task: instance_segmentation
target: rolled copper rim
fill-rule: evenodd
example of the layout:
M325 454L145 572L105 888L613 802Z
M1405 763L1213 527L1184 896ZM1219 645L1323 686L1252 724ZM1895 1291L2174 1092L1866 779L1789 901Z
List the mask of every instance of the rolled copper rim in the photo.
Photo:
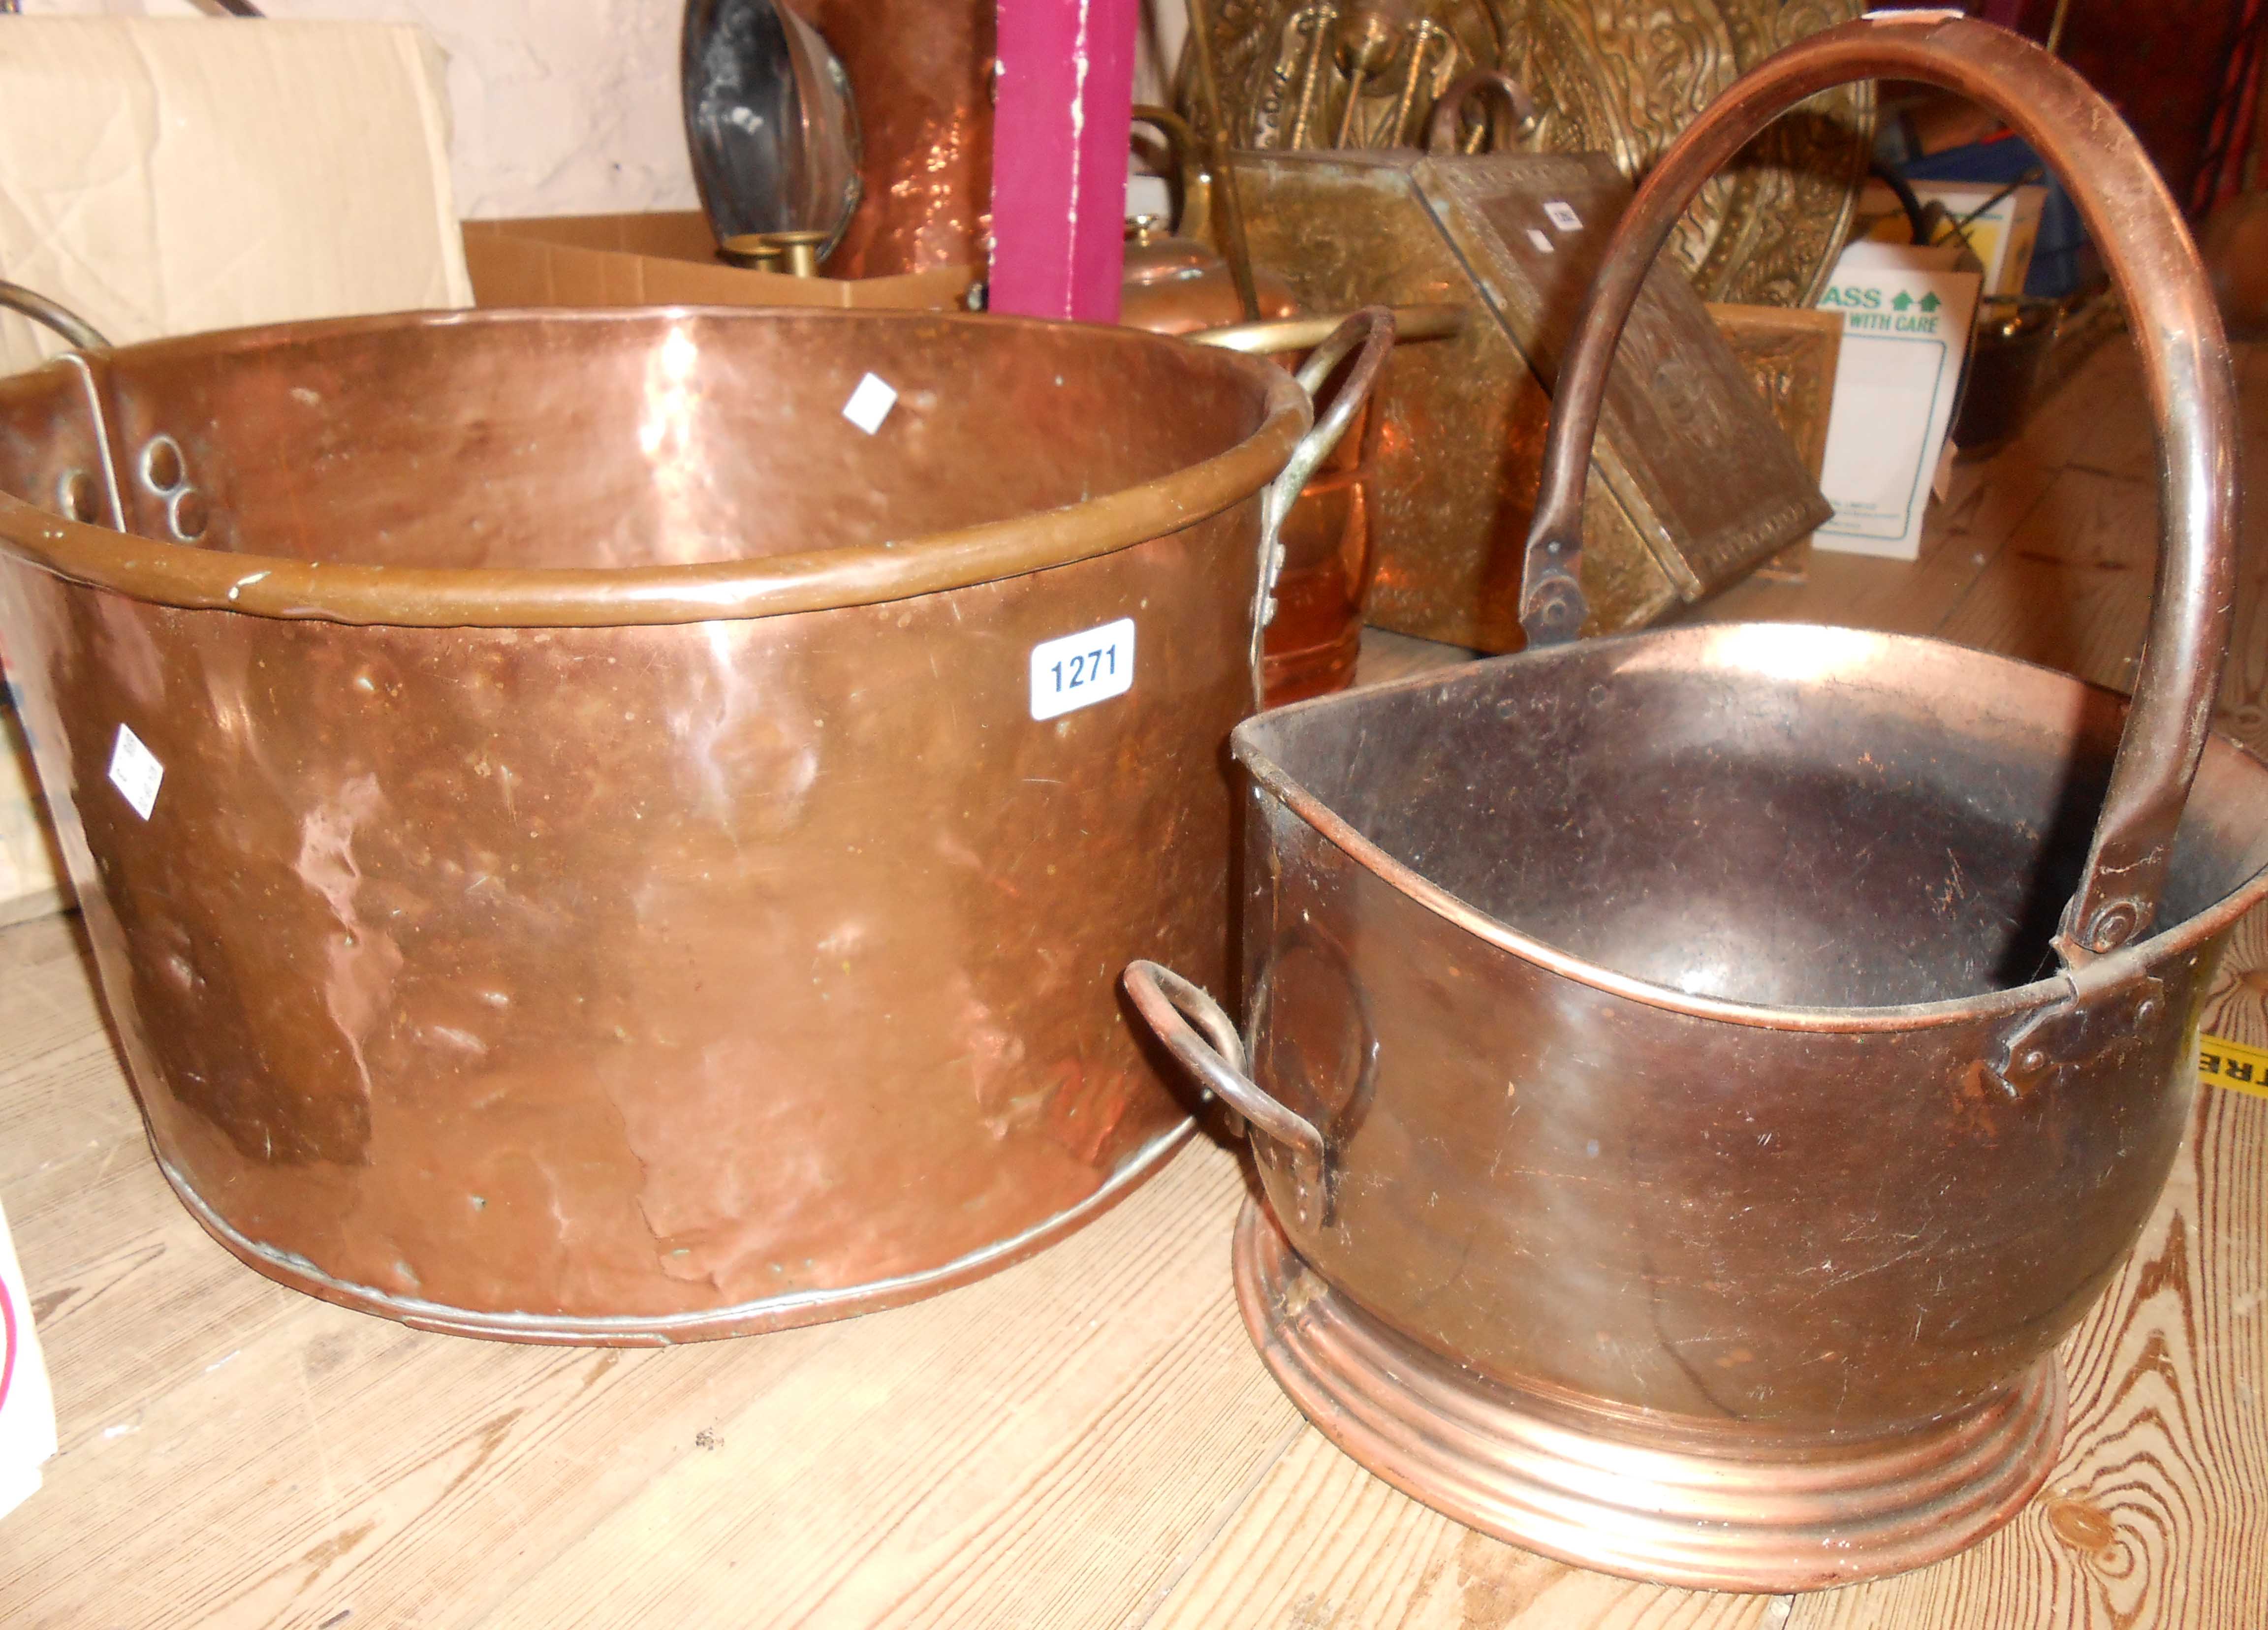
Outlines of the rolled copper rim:
M1253 496L1279 473L1312 419L1305 394L1289 375L1263 360L1211 353L1253 382L1264 404L1261 424L1241 442L1218 455L1154 480L1060 508L877 546L814 550L744 560L622 569L417 569L324 562L200 549L74 522L0 492L0 550L70 581L179 608L224 610L278 619L411 627L596 627L679 624L881 603L989 582L1113 553L1197 524ZM203 349L217 357L288 334L297 340L398 327L457 327L526 322L608 322L670 319L873 322L915 319L868 312L755 312L741 307L677 306L627 310L489 310L332 319L154 341L120 355L166 347ZM1058 327L1034 320L920 312L917 320L1006 329ZM1179 341L1136 330L1094 329L1095 347L1178 345Z
M1629 975L1538 940L1461 899L1384 850L1289 774L1248 738L1249 721L1231 736L1231 753L1256 784L1352 859L1417 903L1486 943L1594 989L1692 1017L1774 1030L1844 1033L1903 1032L1994 1019L2047 1005L2069 995L2068 979L2059 971L2027 984L1928 1002L1874 1007L1791 1007L1745 1002L1690 993ZM2166 958L2202 945L2268 897L2268 868L2263 868L2205 909L2097 958L2107 981L2137 977ZM1788 623L1768 625L1776 631L1822 634L1892 646L1931 646L1975 659L2051 674L2076 688L2115 697L2117 693L2039 664L1924 636ZM1709 640L1743 625L1694 625L1550 648L1551 653L1573 651L1624 641ZM1439 687L1446 682L1439 671L1412 675L1372 688L1370 695ZM1327 695L1289 704L1266 716L1277 721L1303 709L1332 707L1343 699ZM2213 748L2259 761L2241 745L2216 734ZM1500 660L1535 661L1542 653Z
M2066 1385L2052 1348L1994 1397L1919 1424L1838 1442L1830 1433L1802 1442L1718 1428L1698 1435L1649 1410L1640 1421L1589 1398L1556 1398L1489 1382L1369 1313L1304 1261L1257 1198L1246 1200L1232 1245L1235 1294L1247 1329L1271 1376L1324 1435L1372 1473L1468 1526L1576 1566L1689 1589L1777 1593L1854 1583L1935 1562L1987 1536L2027 1503L2051 1474L2066 1422Z

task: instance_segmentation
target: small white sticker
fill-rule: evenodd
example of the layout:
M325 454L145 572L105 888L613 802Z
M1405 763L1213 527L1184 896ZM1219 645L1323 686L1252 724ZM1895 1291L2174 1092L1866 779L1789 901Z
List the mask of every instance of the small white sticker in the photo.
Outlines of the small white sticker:
M1568 232L1579 231L1582 225L1580 218L1572 207L1564 201L1553 200L1546 202L1544 209L1546 215L1558 230Z
M1034 720L1047 720L1127 693L1132 684L1135 657L1135 624L1130 617L1095 628L1041 642L1031 650L1029 664L1030 711Z
M1531 227L1526 231L1528 240L1541 253L1548 254L1556 252L1555 246L1551 239L1540 229Z
M151 817L164 774L164 766L130 729L122 723L118 731L108 769L108 778L138 815L146 821Z
M875 434L899 399L896 390L873 372L863 376L842 409L842 415L870 436Z

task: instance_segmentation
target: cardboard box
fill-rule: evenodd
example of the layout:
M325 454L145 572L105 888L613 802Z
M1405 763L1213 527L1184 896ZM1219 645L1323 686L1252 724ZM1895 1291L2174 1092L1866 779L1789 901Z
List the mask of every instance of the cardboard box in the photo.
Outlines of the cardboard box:
M705 217L695 211L468 221L463 224L464 248L476 303L482 306L532 305L601 306L648 305L816 305L843 308L963 309L976 268L949 268L862 280L805 277L735 268L720 261Z
M117 343L249 324L460 305L470 301L447 166L443 57L421 30L390 25L271 19L252 26L229 19L8 16L0 55L0 99L8 136L0 144L0 263L8 277L66 305ZM30 367L63 341L12 317L0 323L0 375Z
M1820 305L1840 313L1844 325L1821 486L1837 512L1813 534L1817 548L1910 560L1917 559L1926 507L1945 446L1978 295L1979 275L1950 269L1956 255L1952 248L1887 245L1861 239L1845 246Z
M1917 180L1910 184L1922 203L1940 202L1952 217L1940 224L1935 244L1952 243L1955 222L1967 221L1963 232L1984 268L1983 293L1988 297L2021 294L2039 232L2047 189L2041 186L2021 185L2011 192L1999 184ZM1890 189L1878 180L1867 182L1857 209L1862 220L1870 222L1865 235L1874 241L1900 245L1910 240L1911 226Z

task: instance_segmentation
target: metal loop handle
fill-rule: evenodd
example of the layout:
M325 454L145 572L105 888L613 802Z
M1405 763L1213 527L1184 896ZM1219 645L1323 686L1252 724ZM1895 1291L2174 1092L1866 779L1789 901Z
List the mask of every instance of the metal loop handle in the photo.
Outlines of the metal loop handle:
M1248 355L1271 355L1307 349L1323 341L1350 314L1342 311L1307 316L1263 319L1194 332L1183 336L1197 343ZM1443 303L1397 305L1388 308L1395 322L1395 343L1460 335L1468 325L1467 308Z
M1163 966L1138 959L1125 969L1123 981L1136 1008L1178 1061L1255 1128L1296 1156L1321 1164L1324 1156L1324 1141L1317 1127L1248 1080L1242 1045L1227 1014L1201 988Z
M1491 92L1506 106L1516 133L1526 134L1537 123L1538 112L1533 99L1515 77L1500 68L1478 68L1454 81L1436 101L1429 119L1425 145L1428 154L1435 156L1476 152L1488 134L1485 122L1469 144L1460 141L1460 125L1468 103L1483 92Z
M1210 232L1210 200L1213 179L1199 137L1188 121L1174 110L1155 105L1136 104L1131 110L1131 123L1152 125L1164 137L1171 173L1167 178L1172 211L1167 230L1173 234L1204 239Z
M1316 469L1329 457L1371 392L1396 340L1397 326L1394 312L1385 305L1369 305L1351 312L1312 352L1298 371L1295 378L1312 400L1339 364L1359 345L1362 350L1354 368L1326 410L1295 447L1283 471L1269 488L1266 509L1267 525L1271 537Z
M1265 692L1262 669L1263 630L1274 615L1274 589L1284 562L1279 532L1293 503L1322 463L1330 455L1373 387L1395 342L1397 324L1392 310L1373 305L1351 312L1318 345L1296 373L1298 382L1311 400L1346 356L1359 344L1362 353L1329 405L1295 446L1285 467L1263 494L1260 568L1256 589L1250 657L1256 698ZM1231 349L1242 349L1235 341L1255 326L1239 325L1188 336L1193 341Z
M18 312L52 329L74 348L82 350L109 349L109 342L97 329L61 304L19 284L0 279L0 306Z
M1583 495L1603 392L1622 328L1665 240L1699 187L1777 115L1821 91L1859 78L1896 77L1962 93L2002 117L2064 178L2131 311L2157 429L2162 521L2154 606L2136 690L2087 864L2055 943L2068 966L2146 935L2156 915L2177 823L2204 745L2233 615L2234 525L2238 510L2233 370L2220 319L2180 213L2136 138L2103 99L2064 63L2016 34L1947 12L1884 12L1823 31L1774 55L1715 100L1666 151L1618 223L1561 368L1523 576L1521 618L1533 646L1573 638L1584 616L1579 578Z

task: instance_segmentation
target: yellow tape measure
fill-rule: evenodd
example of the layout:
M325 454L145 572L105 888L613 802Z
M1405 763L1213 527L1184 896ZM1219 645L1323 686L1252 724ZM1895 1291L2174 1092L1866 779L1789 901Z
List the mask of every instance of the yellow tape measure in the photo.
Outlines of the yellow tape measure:
M2200 1032L2198 1070L2199 1082L2268 1098L2268 1050Z

